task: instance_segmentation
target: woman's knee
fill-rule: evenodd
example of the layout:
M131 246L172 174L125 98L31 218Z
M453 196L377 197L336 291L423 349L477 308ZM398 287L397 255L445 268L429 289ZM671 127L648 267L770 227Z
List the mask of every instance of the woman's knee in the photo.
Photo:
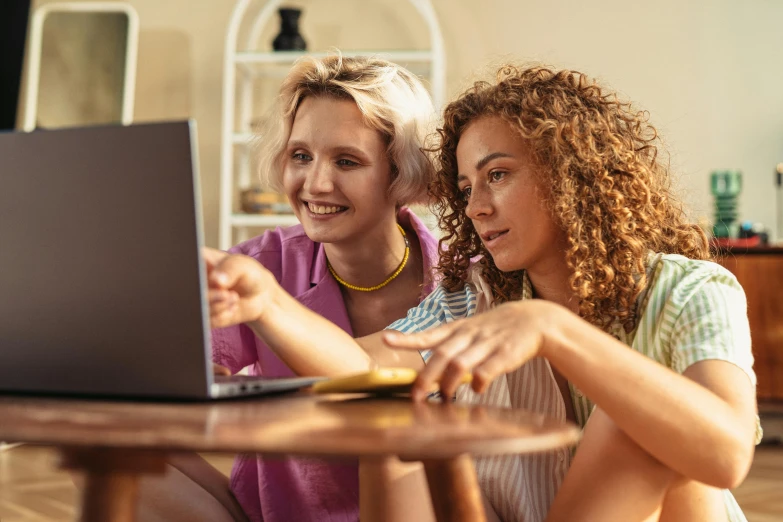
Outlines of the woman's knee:
M728 522L727 514L722 490L695 481L680 477L669 488L664 499L660 522Z
M665 490L678 478L677 474L647 452L618 427L601 409L596 408L592 415L586 427L583 439L579 447L579 453L590 452L590 458L597 470L628 472L634 472L659 485Z
M552 522L574 522L598 520L608 522L633 520L638 521L658 520L666 492L678 475L654 458L617 427L605 413L596 408L588 423L576 455L554 502L547 521Z

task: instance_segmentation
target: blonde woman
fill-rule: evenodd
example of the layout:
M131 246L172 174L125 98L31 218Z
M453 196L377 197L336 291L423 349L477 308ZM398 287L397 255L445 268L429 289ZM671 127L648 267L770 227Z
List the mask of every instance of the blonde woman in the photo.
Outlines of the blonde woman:
M414 75L397 65L378 58L350 58L337 55L321 59L305 58L294 65L283 82L274 112L261 136L260 174L271 188L286 194L301 225L269 231L230 250L251 260L267 295L274 295L281 308L301 306L348 336L364 336L379 331L413 307L434 288L432 268L437 259L437 241L406 204L427 202L426 188L433 175L432 163L422 150L424 137L432 128L434 112L428 92ZM240 455L236 461L229 482L202 459L192 456L175 460L167 483L175 488L148 482L143 489L142 515L145 519L242 520L273 522L355 522L359 517L358 464L312 459L266 459L253 455ZM323 359L318 343L302 348L279 342L263 320L213 331L213 357L218 369L234 373L247 366L252 375L276 376L345 374L368 369L372 361L366 353L346 360ZM278 325L290 331L302 330L303 326L282 313ZM418 354L395 354L394 364L407 364L406 360L422 361ZM211 303L214 309L234 303L216 292ZM213 263L228 255L212 250Z

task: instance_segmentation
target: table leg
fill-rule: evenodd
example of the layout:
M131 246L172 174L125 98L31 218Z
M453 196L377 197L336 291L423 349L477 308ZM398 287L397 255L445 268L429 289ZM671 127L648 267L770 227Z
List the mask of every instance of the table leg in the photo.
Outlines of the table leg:
M437 522L487 522L480 490L472 458L467 453L448 460L425 460L424 464Z
M61 467L72 470L83 472L85 481L82 494L80 522L135 522L138 491L138 481L141 475L163 473L165 469L166 457L164 453L117 449L65 448L61 450Z

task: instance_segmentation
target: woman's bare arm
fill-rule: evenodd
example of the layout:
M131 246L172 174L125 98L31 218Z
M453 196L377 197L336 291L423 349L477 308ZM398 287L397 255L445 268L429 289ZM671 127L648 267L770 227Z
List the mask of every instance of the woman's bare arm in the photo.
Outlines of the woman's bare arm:
M594 402L640 447L682 476L720 488L732 488L742 481L752 461L756 423L755 390L748 376L738 367L727 361L709 360L695 363L681 375L634 350L561 306L541 300L505 303L490 312L413 335L384 333L385 342L411 350L432 350L433 354L419 377L413 396L421 399L436 382L448 397L453 393L462 374L473 371L473 387L480 392L497 376L515 369L533 357L544 356L570 381Z
M379 333L357 340L330 321L304 306L284 290L269 271L250 257L230 254L212 249L203 249L203 255L207 265L211 324L216 328L245 323L276 353L286 365L299 375L335 376L363 372L379 366L411 367L417 370L424 366L419 353L406 353L391 349L382 342Z
M419 370L424 364L421 356L414 352L403 352L389 348L382 340L380 332L361 338L355 339L333 323L305 307L279 287L259 318L246 324L293 370L300 375L319 375L334 376L362 372L378 367L409 367Z

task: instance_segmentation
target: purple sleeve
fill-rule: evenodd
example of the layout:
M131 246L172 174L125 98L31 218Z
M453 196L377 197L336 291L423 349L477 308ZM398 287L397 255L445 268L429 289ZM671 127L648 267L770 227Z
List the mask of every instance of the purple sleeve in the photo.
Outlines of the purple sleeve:
M244 325L237 325L230 327L212 330L212 358L214 362L228 368L233 375L245 367L253 364L259 359L256 347L256 336L250 328Z
M255 364L259 359L259 345L264 346L251 329L243 324L230 327L212 330L212 361L228 368L233 374L245 367ZM265 233L229 249L229 253L237 253L249 256L257 260L273 273L277 277L280 271L281 241L281 229L265 232Z

